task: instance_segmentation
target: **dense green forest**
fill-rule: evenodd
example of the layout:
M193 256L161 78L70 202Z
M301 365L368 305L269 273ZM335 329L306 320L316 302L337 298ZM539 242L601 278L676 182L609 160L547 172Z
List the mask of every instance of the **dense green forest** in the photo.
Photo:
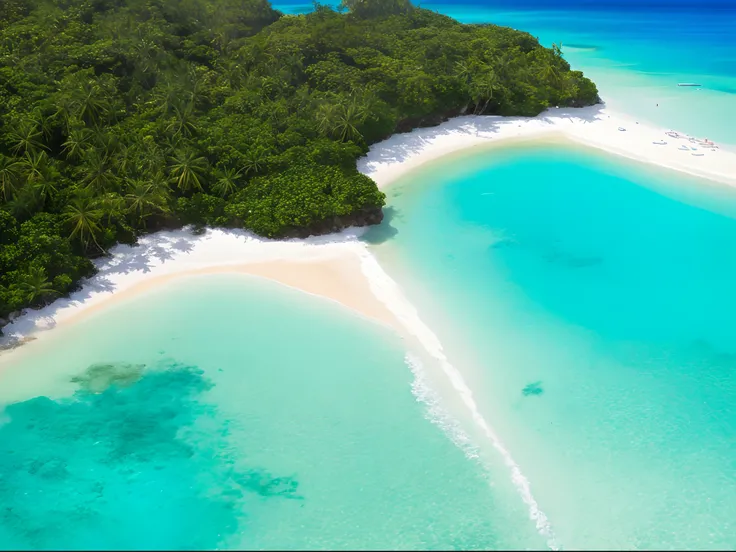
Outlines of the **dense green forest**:
M266 0L1 0L0 5L0 319L24 307L41 305L74 289L80 279L95 272L91 260L119 242L133 243L141 233L188 224L245 228L267 237L301 236L380 222L384 196L372 180L356 171L356 160L368 151L368 146L395 133L438 123L457 114L536 115L549 106L583 106L598 102L596 86L564 60L558 47L544 49L530 34L492 25L465 25L402 0L345 0L340 12L318 4L310 15L286 16L274 10Z

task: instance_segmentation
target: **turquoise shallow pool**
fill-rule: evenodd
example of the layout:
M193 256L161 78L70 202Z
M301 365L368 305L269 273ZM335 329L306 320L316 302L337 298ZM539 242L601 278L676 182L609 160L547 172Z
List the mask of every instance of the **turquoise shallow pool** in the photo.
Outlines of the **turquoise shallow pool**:
M442 340L450 360L463 370L485 418L491 422L529 480L538 503L549 518L561 546L574 549L733 548L736 531L736 295L732 292L736 274L736 193L720 185L689 179L565 144L540 144L480 150L429 164L388 188L389 216L386 224L368 236L388 271L396 277Z
M243 276L225 275L186 278L95 313L9 355L0 355L0 505L0 549L202 549L225 548L268 549L432 549L537 548L544 545L516 499L504 471L496 478L454 444L425 400L432 395L421 389L405 359L405 346L397 336L332 304L271 283Z

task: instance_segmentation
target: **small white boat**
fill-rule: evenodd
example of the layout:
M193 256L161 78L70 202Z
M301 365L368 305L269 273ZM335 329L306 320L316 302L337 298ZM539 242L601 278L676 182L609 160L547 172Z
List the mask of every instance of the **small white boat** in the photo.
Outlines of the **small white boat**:
M704 153L692 153L693 156L704 156Z
M661 140L663 141L653 141L652 144L659 145L666 145L667 143L668 142Z
M618 130L621 131L625 131L627 130L623 127L618 127Z
M678 86L685 87L699 87L703 85L696 83L695 83L678 83Z

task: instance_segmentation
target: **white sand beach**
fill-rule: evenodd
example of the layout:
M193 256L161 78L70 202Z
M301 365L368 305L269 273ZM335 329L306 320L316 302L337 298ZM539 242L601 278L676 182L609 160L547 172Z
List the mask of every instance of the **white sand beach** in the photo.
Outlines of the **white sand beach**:
M374 179L380 187L386 186L413 169L431 160L469 148L513 140L560 136L614 154L736 186L736 151L718 144L711 148L695 141L704 137L673 137L667 134L670 130L643 124L622 114L614 113L600 106L577 109L551 109L535 117L463 116L452 119L436 127L417 129L409 133L395 135L385 141L373 146L367 156L358 161L358 169Z
M82 315L96 311L111 303L164 284L173 278L212 273L241 273L269 279L314 295L335 301L363 316L398 330L397 320L371 290L368 279L363 275L363 261L369 255L365 245L356 238L362 233L356 230L348 230L338 235L283 241L267 240L243 231L212 229L201 235L195 235L188 229L174 231L162 231L141 238L136 246L119 245L110 250L110 256L97 262L98 273L83 284L82 289L41 309L28 311L4 328L4 343L11 343L39 336L38 331L50 329L59 324L70 322Z
M221 272L241 272L270 279L306 292L336 301L364 316L400 331L429 339L440 355L441 348L402 293L399 287L382 269L359 237L363 229L350 229L336 235L284 241L263 239L243 231L213 229L198 237L185 230L161 232L142 237L137 246L118 245L110 251L110 256L97 262L99 273L84 283L81 290L42 309L28 311L6 326L0 345L32 339L37 332L74 319L82 313L98 309L114 297L118 299L163 283L176 276ZM647 126L597 106L583 109L553 109L533 118L483 116L462 116L436 126L396 135L372 147L367 156L359 160L357 167L383 187L420 165L458 151L483 145L540 137L561 136L587 146L731 185L736 185L736 152L727 148L705 146L687 137L674 138L664 129Z

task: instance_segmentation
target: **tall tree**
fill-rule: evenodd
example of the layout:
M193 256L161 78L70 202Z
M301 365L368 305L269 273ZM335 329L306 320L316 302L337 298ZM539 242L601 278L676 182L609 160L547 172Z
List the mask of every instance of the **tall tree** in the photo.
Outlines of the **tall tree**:
M217 193L222 197L226 197L234 193L238 188L238 183L242 174L242 170L236 170L232 168L218 169L218 178L212 188Z
M17 191L21 172L21 164L15 159L0 154L0 196L6 201L8 201L14 197Z
M188 151L177 151L172 157L170 167L170 172L172 179L178 188L184 192L188 192L192 190L202 190L202 178L206 170L207 164L206 159L202 156L197 156L196 152Z
M103 214L101 210L94 199L87 195L83 195L73 199L63 210L65 221L71 228L70 238L79 240L86 249L89 247L90 240L103 252L104 250L97 241L101 231L99 224Z
M42 142L43 133L36 122L28 120L24 120L16 123L11 129L9 133L10 139L14 142L13 151L17 154L32 153L43 149L47 149Z
M30 267L28 273L24 275L18 284L18 288L28 302L34 304L56 294L55 290L52 283L48 279L46 271L43 267L35 266Z

